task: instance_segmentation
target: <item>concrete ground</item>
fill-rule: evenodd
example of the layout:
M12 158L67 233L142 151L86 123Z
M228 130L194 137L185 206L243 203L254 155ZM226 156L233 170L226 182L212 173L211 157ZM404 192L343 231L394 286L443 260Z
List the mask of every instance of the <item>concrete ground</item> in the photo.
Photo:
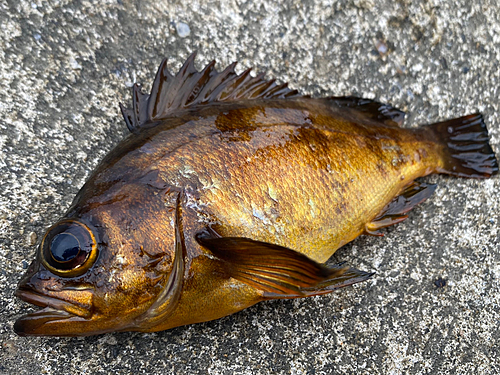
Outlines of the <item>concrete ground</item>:
M496 374L500 372L500 220L499 177L483 181L434 176L425 180L439 184L434 196L411 213L408 220L386 231L385 238L362 237L338 251L331 262L346 260L352 266L377 273L370 281L326 296L299 300L266 302L224 319L153 334L120 333L84 338L21 338L12 333L13 321L29 306L13 297L16 284L25 270L45 229L58 219L101 158L128 133L117 104L131 100L129 88L136 80L149 87L161 58L167 56L175 71L192 51L198 50L198 68L215 58L221 68L238 59L240 71L251 66L314 96L353 94L386 102L408 112L406 126L428 123L477 111L483 112L491 133L491 144L500 157L500 7L495 0L470 1L378 0L305 1L247 0L225 2L136 0L28 1L0 0L0 335L0 374L205 374Z

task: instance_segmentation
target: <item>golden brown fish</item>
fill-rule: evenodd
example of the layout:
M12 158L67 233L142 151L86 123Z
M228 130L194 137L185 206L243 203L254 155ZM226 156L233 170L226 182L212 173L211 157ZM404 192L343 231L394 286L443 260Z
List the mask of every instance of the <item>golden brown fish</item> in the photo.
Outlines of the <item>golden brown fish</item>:
M322 265L338 248L364 233L379 236L379 229L405 220L408 211L431 195L436 186L414 180L434 172L464 177L488 178L499 170L496 158L488 142L488 134L480 113L415 129L400 128L404 115L401 111L373 101L351 97L312 99L259 76L251 77L248 70L237 76L233 64L219 74L211 63L200 73L194 67L194 54L174 77L169 73L163 60L149 95L142 93L138 84L134 87L132 109L121 108L131 134L107 155L77 195L65 216L45 233L35 259L15 292L19 298L44 308L17 319L14 328L19 335L88 335L114 331L157 331L226 316L266 299L297 298L326 293L369 278L371 274L340 265L329 267Z

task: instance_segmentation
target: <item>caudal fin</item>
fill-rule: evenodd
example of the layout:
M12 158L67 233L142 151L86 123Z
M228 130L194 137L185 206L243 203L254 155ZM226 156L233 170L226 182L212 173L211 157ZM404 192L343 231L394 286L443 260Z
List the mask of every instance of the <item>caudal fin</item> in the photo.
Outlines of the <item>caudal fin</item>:
M489 144L489 138L487 129L481 114L474 114L430 125L438 142L443 145L442 156L443 167L438 168L438 172L461 177L476 178L488 178L497 173L499 169L499 166L494 152Z

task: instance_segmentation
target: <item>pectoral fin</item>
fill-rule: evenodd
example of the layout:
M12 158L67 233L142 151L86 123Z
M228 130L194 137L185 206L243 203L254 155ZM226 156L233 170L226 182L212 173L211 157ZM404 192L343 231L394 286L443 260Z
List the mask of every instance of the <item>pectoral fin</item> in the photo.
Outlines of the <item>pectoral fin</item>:
M256 241L246 238L236 237L214 238L200 233L197 237L198 242L210 251L223 262L224 268L228 275L236 279L263 291L266 298L298 298L329 293L334 290L366 280L374 274L361 271L338 264L330 268L316 262L300 253L282 246Z
M408 217L406 213L425 200L433 194L437 186L434 184L421 183L414 181L411 185L407 186L403 192L392 200L382 211L377 217L365 226L365 234L376 236L383 236L383 233L379 232L379 229L393 225L403 221Z

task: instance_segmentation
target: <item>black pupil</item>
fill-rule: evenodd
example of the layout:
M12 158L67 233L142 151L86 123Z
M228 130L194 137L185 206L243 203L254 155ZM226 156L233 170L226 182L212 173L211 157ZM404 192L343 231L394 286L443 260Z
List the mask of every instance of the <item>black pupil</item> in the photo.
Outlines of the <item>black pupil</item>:
M59 262L67 262L71 260L77 256L80 250L80 245L76 237L69 233L60 233L54 237L51 243L50 250L54 259Z

